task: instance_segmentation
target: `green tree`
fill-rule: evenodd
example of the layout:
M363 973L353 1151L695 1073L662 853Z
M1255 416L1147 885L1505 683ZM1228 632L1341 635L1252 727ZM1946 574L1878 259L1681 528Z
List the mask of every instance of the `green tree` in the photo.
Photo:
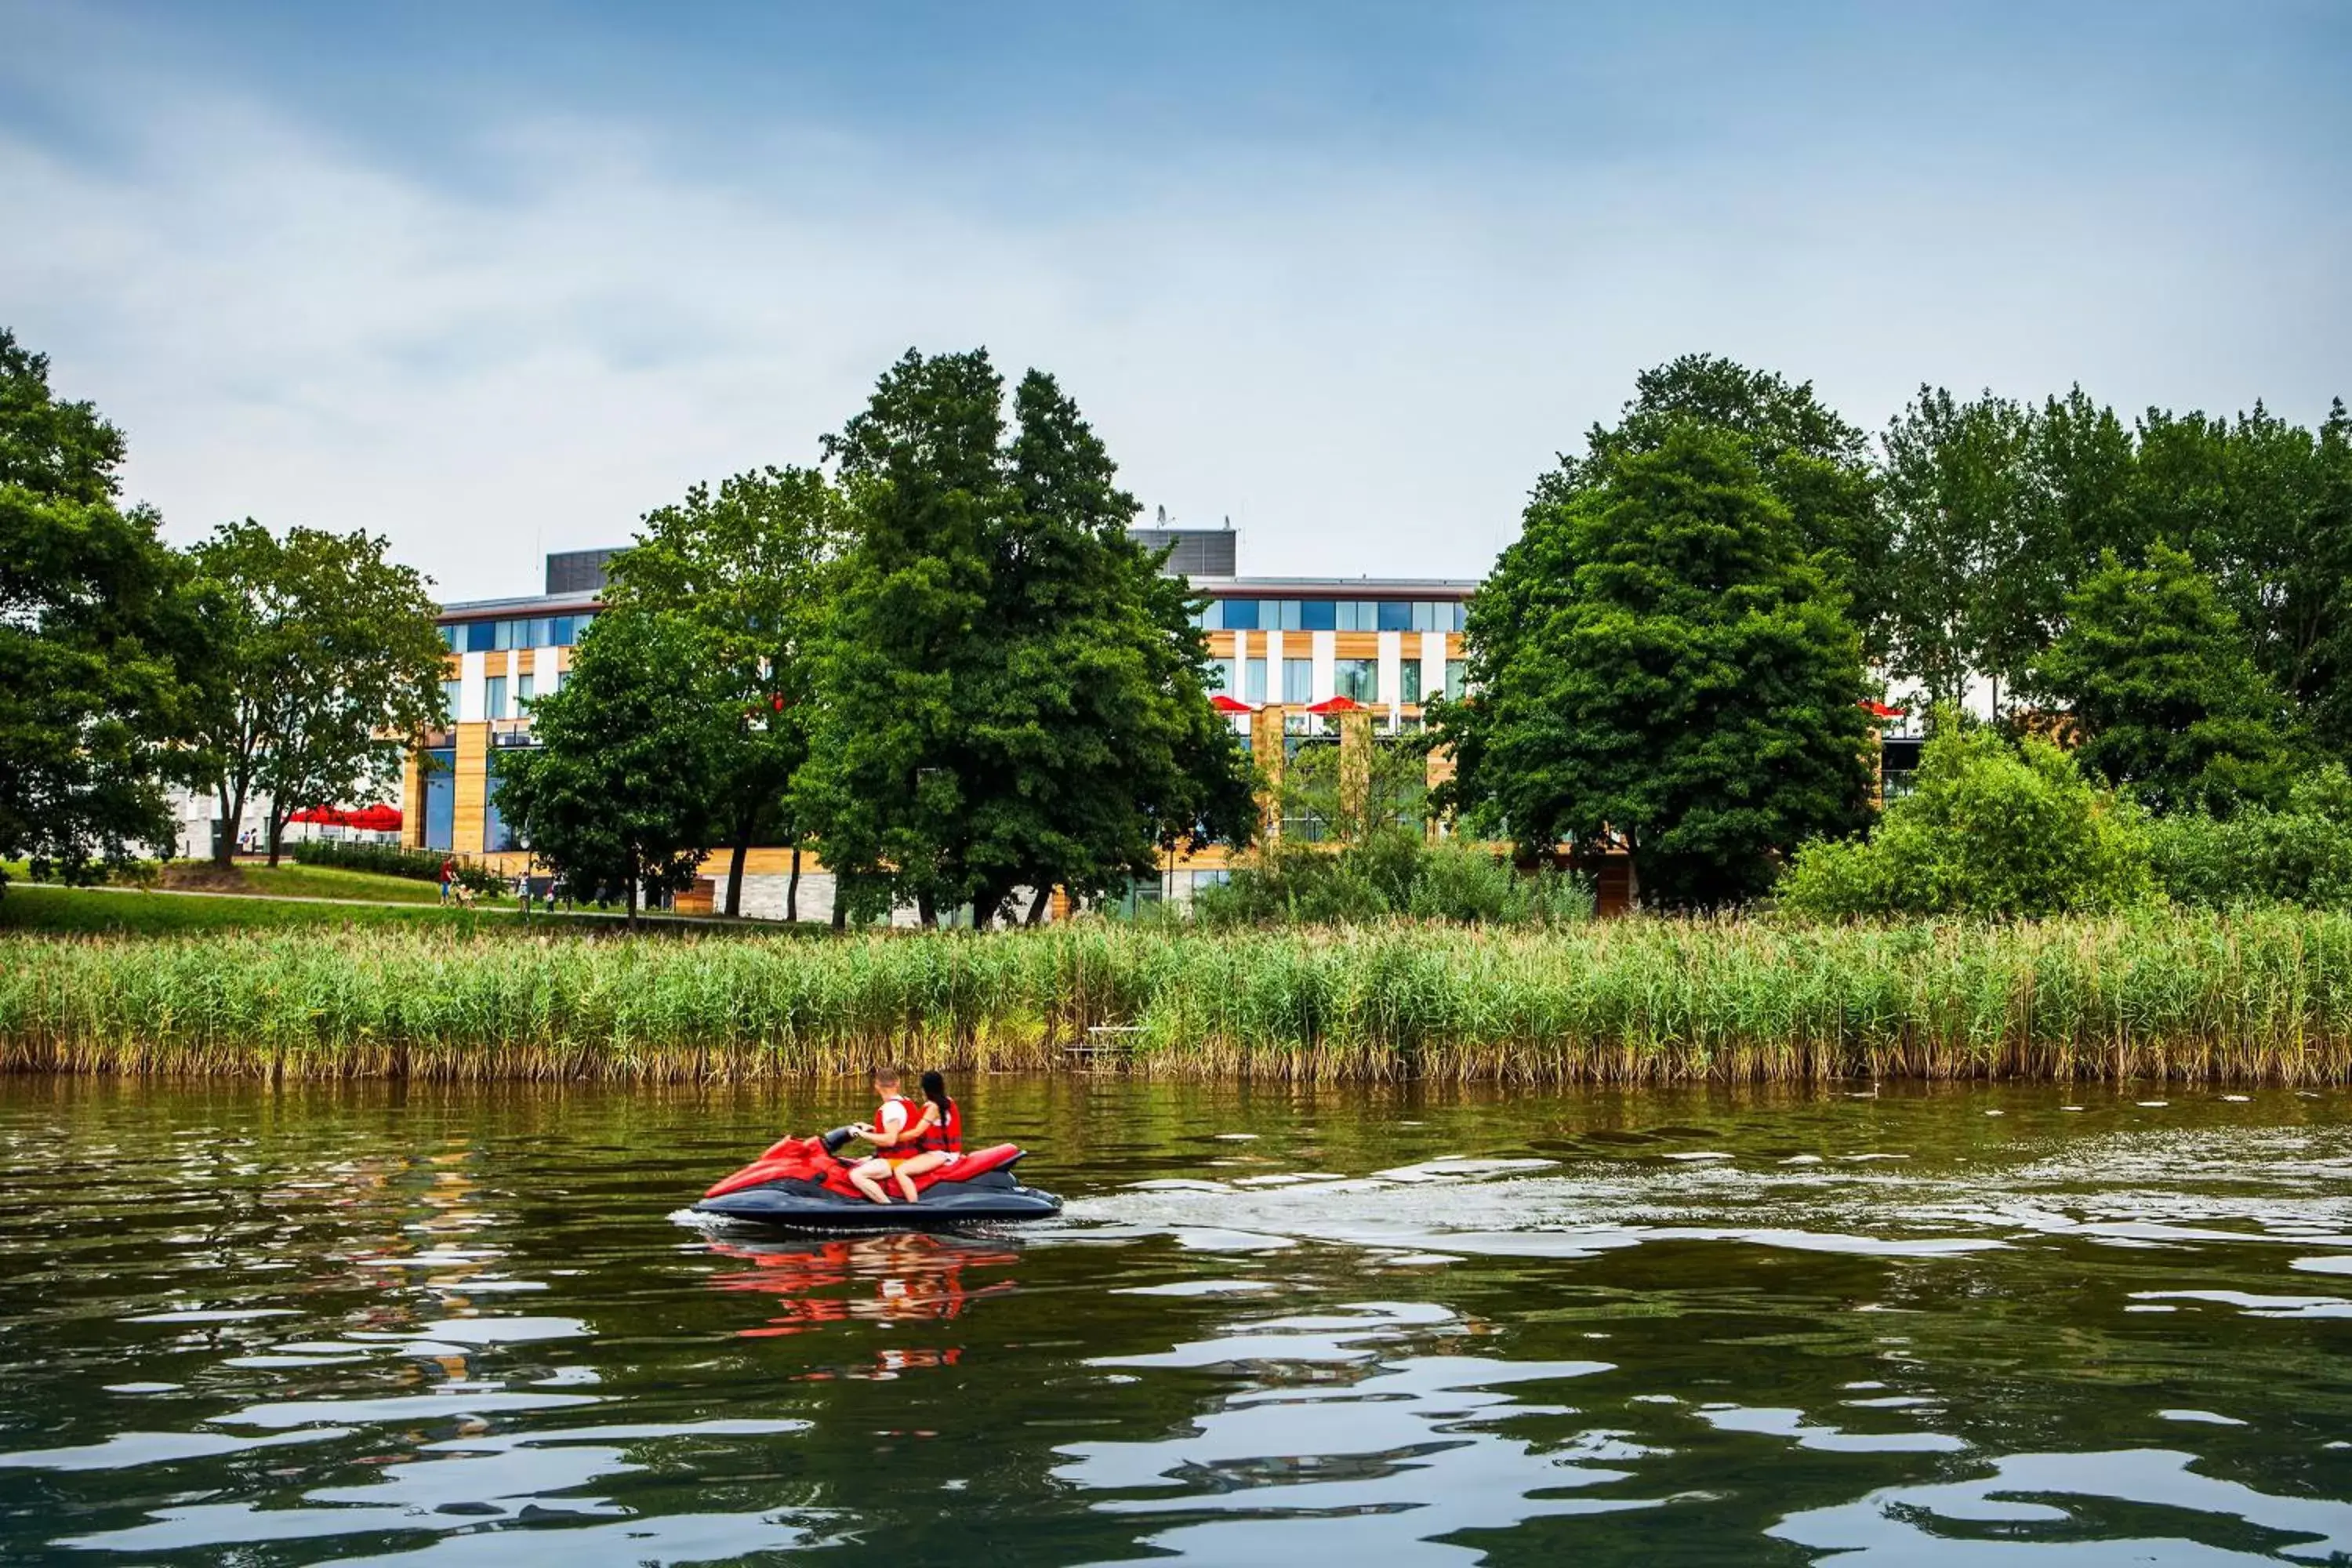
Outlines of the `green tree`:
M1616 841L1630 850L1643 898L1675 905L1719 905L1747 899L1770 885L1776 855L1815 835L1845 832L1864 820L1870 787L1861 642L1820 567L1807 555L1787 509L1768 489L1742 442L1706 426L1684 426L1653 449L1621 458L1606 483L1529 506L1522 537L1506 550L1472 605L1465 635L1473 690L1467 701L1433 704L1434 731L1455 755L1456 775L1437 792L1437 805L1460 811L1470 829L1504 832L1532 855L1569 839L1589 854Z
M732 727L718 761L715 783L723 835L731 853L723 909L739 917L745 862L751 845L781 840L793 851L784 918L796 919L803 831L791 803L792 784L808 758L814 718L814 654L847 526L845 500L820 471L772 467L727 478L716 490L697 483L680 502L646 514L636 545L615 558L606 601L615 607L674 608L706 643L700 661L711 675L709 696Z
M2260 405L2233 421L2152 410L2141 421L2133 499L2143 539L2121 554L2128 564L2145 560L2145 540L2161 539L2189 554L2213 579L2250 639L2255 659L2283 691L2328 728L2345 671L2339 654L2352 611L2352 471L2351 428L2339 399L2317 433L2282 421Z
M74 878L94 858L121 859L137 845L168 843L173 828L161 787L185 721L184 670L202 658L178 597L180 565L158 539L155 513L117 504L124 437L87 402L60 401L49 389L47 361L0 328L0 859L26 857L55 863Z
M388 559L383 537L293 528L282 539L251 519L223 525L193 550L194 612L205 628L207 658L197 683L193 760L220 804L222 826L215 859L228 864L248 805L257 794L269 798L265 835L272 865L278 859L285 823L293 811L383 793L397 776L404 742L446 721L443 689L446 647L436 625L437 609L425 577Z
M1803 916L1823 919L1954 914L2022 917L2109 910L2144 900L2151 892L2147 849L2134 824L2085 778L2067 753L2033 736L2013 744L1993 730L1969 728L1950 713L1942 716L1924 751L1914 793L1890 805L1869 839L1820 840L1800 848L1777 890L1780 906Z
M928 358L911 352L883 376L868 406L826 444L852 504L855 527L818 664L820 699L814 761L802 795L829 864L856 887L916 902L927 920L968 902L982 923L997 917L1016 888L1045 889L1059 885L1084 898L1110 894L1153 869L1160 847L1247 839L1254 813L1244 760L1230 730L1208 705L1209 665L1187 585L1166 578L1126 530L1136 510L1102 445L1051 377L1032 370L1014 395L1017 431L1005 430L1003 384L983 351Z
M505 758L497 803L504 819L516 825L530 850L583 897L621 896L632 926L637 921L640 895L675 894L691 885L731 805L720 795L725 762L737 739L739 712L726 703L734 673L705 665L707 635L682 614L634 607L600 613L582 638L562 686L533 704L533 745Z
M1613 427L1596 424L1588 431L1585 457L1561 456L1559 468L1538 481L1536 500L1559 503L1581 489L1604 484L1623 457L1657 448L1673 430L1691 422L1715 427L1738 439L1759 467L1765 486L1789 509L1802 552L1818 557L1833 584L1847 595L1850 617L1863 630L1866 653L1880 655L1894 605L1890 531L1878 500L1864 433L1820 402L1811 383L1792 384L1776 373L1752 370L1718 355L1687 354L1636 375L1636 390Z
M2080 763L2093 773L2131 792L2157 813L2193 808L2225 812L2242 800L2265 801L2283 796L2288 782L2287 705L2254 660L2246 636L2210 580L2185 552L2160 542L2151 545L2145 567L2126 566L2112 551L2066 601L2067 627L2032 669L2034 689L2066 708L2081 731Z
M1891 425L1883 438L1883 489L1893 527L1889 668L1895 675L1919 681L1937 705L1957 705L1964 699L1971 674L1996 674L2011 654L2021 614L2018 579L2037 570L2027 521L2032 513L2026 462L2033 422L2023 406L1990 395L1960 403L1947 389L1922 387L1918 397Z

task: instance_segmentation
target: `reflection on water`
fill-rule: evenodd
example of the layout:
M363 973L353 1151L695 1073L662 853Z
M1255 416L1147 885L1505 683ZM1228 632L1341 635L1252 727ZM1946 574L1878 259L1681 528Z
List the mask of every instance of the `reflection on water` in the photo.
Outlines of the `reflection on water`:
M796 1237L681 1224L686 1199L782 1129L834 1123L856 1086L687 1096L564 1090L288 1089L0 1079L0 1560L148 1563L719 1563L806 1548L842 1560L1262 1563L1305 1552L1387 1563L2324 1563L2352 1556L2352 1096L2289 1091L2034 1091L1541 1096L1155 1085L1101 1079L982 1080L964 1096L977 1127L1038 1151L1026 1174L1070 1197L1063 1221L1016 1234Z

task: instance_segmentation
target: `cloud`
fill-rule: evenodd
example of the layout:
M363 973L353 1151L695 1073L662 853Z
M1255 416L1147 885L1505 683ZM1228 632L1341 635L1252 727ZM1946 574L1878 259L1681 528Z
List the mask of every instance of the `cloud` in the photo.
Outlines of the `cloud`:
M426 163L242 88L201 86L166 71L112 96L138 103L101 149L21 122L0 131L0 195L27 224L0 246L0 309L69 394L93 396L131 436L131 483L184 540L231 516L382 531L455 598L530 591L543 550L615 542L689 482L766 461L806 461L899 351L989 345L1004 370L1052 369L1104 433L1131 489L1192 522L1233 516L1248 571L1477 576L1508 537L1535 474L1625 397L1636 369L1699 348L1811 377L1855 419L1879 425L1922 379L2036 395L2076 380L2126 407L2155 401L2235 407L2258 396L2312 419L2344 363L2343 209L2264 180L2223 149L2168 154L2158 166L2022 159L1989 142L1922 161L1915 145L1824 140L1805 155L1726 140L1582 160L1399 147L1370 158L1305 146L1071 144L1048 169L1037 153L863 136L848 123L760 120L717 157L705 128L530 105L438 130L449 157Z

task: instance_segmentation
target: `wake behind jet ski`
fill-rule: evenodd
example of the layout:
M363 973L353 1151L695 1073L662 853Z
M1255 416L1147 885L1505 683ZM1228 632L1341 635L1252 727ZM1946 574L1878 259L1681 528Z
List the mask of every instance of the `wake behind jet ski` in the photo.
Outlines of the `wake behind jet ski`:
M786 1137L770 1147L759 1159L709 1187L695 1212L793 1227L837 1229L908 1229L972 1222L1036 1219L1057 1215L1063 1205L1057 1195L1017 1184L1013 1170L1025 1152L1010 1142L962 1154L948 1164L913 1178L918 1201L877 1204L860 1193L849 1177L855 1163L842 1159L837 1152L860 1134L853 1128L841 1128L813 1138Z

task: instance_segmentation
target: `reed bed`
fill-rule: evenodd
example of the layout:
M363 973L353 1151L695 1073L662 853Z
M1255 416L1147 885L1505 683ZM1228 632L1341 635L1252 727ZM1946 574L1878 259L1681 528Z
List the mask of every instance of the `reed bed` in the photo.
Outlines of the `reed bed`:
M2105 920L1844 927L1638 919L1533 933L1408 926L1235 934L1090 923L990 935L866 936L790 943L705 938L656 942L478 935L427 927L264 931L192 938L0 937L0 1069L322 1078L723 1079L854 1071L880 1059L988 1070L1111 1066L1173 1075L1639 1082L1888 1078L2160 1079L2316 1083L2352 1079L2352 916L2278 909L2234 914L2171 911ZM1130 1026L1111 1058L1070 1055L1095 1025Z

